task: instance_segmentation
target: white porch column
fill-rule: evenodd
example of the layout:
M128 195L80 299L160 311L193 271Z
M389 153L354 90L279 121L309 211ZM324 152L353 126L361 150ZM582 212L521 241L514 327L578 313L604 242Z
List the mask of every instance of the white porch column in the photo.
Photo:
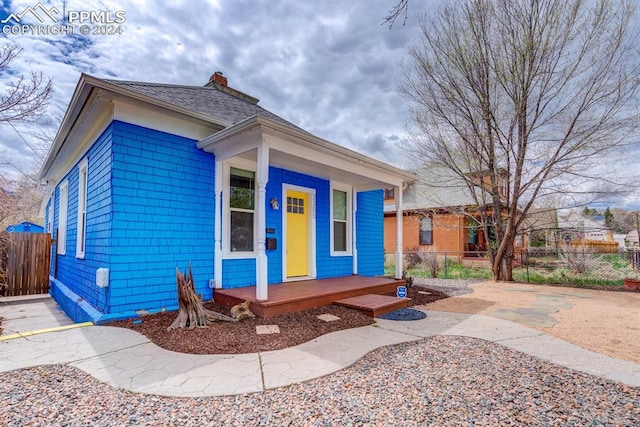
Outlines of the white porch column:
M403 202L402 185L395 188L396 210L396 243L395 266L395 279L402 279L403 267Z
M353 275L358 275L358 266L357 235L357 191L354 186L352 189L352 255L353 271Z
M223 170L223 166L222 161L216 159L215 166L215 180L214 189L215 193L214 212L214 276L215 288L219 289L222 288L222 259L223 255L222 248L222 229L222 218L223 210L222 206Z
M266 253L266 187L268 180L269 154L269 147L263 143L258 146L256 179L257 183L257 200L255 206L257 217L257 248L256 271L256 300L268 300L268 263Z

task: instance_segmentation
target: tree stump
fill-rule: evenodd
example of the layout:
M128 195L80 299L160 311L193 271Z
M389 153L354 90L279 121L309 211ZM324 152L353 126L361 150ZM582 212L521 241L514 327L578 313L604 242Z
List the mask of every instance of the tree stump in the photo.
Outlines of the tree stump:
M197 295L195 291L191 266L189 266L189 273L182 274L176 267L176 277L178 293L179 312L177 317L168 328L168 330L179 328L184 328L193 329L197 327L202 328L206 327L217 321L222 321L235 322L235 319L205 308L201 300L201 296Z

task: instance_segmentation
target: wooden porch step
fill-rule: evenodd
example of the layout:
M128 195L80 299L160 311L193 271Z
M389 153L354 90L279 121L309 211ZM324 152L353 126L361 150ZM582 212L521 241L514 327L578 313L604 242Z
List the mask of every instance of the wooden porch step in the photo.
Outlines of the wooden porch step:
M344 306L355 309L371 317L377 317L392 311L407 307L410 300L409 298L399 298L391 296L375 294L367 294L364 295L348 298L335 301L334 304Z

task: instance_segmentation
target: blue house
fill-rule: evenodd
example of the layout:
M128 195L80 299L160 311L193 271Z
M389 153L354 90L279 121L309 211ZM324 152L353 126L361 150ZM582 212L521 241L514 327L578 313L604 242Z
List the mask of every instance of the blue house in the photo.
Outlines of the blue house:
M256 286L256 300L268 300L269 285L291 281L357 275L372 276L383 274L383 188L401 188L413 175L317 137L260 107L257 99L229 87L223 73L216 72L205 86L187 86L108 80L82 74L39 178L48 185L42 208L46 226L55 240L50 280L52 296L74 321L101 321L132 316L136 310L177 309L176 266L183 270L191 263L197 292L210 300L215 289ZM400 225L396 260L402 260ZM402 215L401 198L397 210Z

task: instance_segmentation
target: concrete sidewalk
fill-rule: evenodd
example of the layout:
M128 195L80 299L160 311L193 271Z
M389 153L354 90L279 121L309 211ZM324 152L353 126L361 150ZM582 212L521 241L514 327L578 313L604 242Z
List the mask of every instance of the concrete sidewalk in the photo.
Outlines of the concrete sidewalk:
M111 385L139 392L181 397L213 396L256 392L300 382L326 375L349 366L369 352L379 347L416 340L436 335L454 335L480 338L535 356L553 363L634 386L640 386L640 364L616 359L590 351L510 321L485 316L443 312L428 312L428 318L419 321L401 322L378 319L375 325L332 333L295 347L276 351L238 355L193 355L177 353L159 348L142 335L127 329L101 326L94 326L58 331L0 342L0 372L43 364L68 363Z
M0 298L0 318L3 318L0 324L1 329L0 338L6 338L13 335L30 334L34 331L47 331L53 329L74 325L74 323L48 294L37 295L14 297L4 297Z

